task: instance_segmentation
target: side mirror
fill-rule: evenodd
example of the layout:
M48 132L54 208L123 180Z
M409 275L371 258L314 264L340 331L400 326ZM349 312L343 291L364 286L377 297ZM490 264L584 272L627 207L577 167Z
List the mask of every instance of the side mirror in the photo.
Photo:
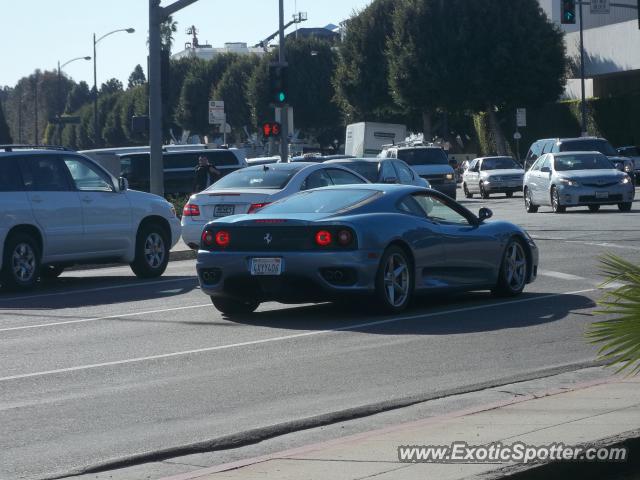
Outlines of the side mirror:
M479 218L480 222L482 222L492 217L493 213L491 209L484 207L479 210Z
M123 192L129 189L129 183L126 177L119 177L118 182L119 187L119 191Z
M543 173L551 173L551 171L550 167L545 167L547 166L543 167L539 170Z
M383 183L386 184L394 184L398 183L398 179L395 177L386 177L383 179Z

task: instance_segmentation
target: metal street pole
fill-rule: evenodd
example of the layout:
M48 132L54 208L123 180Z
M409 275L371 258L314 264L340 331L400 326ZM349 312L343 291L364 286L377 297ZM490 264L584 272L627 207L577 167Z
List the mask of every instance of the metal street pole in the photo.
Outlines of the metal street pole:
M38 99L38 71L36 71L35 76L34 102L34 120L35 118L34 127L34 144L37 145L39 144L38 137Z
M150 151L150 192L162 196L164 195L164 175L162 151L162 118L161 75L161 41L160 26L169 16L181 9L197 1L198 0L177 0L173 3L164 7L160 7L160 0L149 0L149 129Z
M584 43L583 20L583 2L579 0L579 11L580 33L580 47L581 81L581 130L582 128L581 136L587 136L587 122L585 94L585 77L584 54Z
M58 121L57 127L58 131L58 145L62 146L62 140L61 136L62 130L62 125L59 121L62 115L64 107L63 102L64 99L61 98L61 68L75 61L83 59L84 60L91 60L91 56L87 56L83 57L77 57L65 62L61 67L59 59L57 65L57 72L58 76L57 83L57 104L56 113Z
M280 156L282 162L289 162L288 141L289 130L288 119L288 104L284 103L281 107L281 124L282 128L280 146ZM285 45L284 7L284 0L279 0L279 62L280 66L286 66Z

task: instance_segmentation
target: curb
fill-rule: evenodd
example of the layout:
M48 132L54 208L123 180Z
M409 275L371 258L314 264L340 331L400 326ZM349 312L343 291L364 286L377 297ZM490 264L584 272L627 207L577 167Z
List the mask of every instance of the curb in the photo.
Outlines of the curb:
M64 269L68 272L77 271L99 269L110 268L122 266L127 264L119 263L105 263L103 264L86 264L74 265ZM197 256L197 250L186 250L170 251L169 258L169 262L176 261L181 261L195 259Z

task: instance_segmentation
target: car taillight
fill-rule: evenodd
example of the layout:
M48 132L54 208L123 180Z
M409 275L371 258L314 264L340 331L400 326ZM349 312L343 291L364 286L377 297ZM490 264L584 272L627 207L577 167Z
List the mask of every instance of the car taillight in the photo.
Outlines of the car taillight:
M318 246L325 247L331 244L332 240L332 236L330 232L325 230L322 230L317 232L315 236L315 240Z
M271 202L266 202L264 203L259 203L251 204L247 213L249 214L254 213L260 209L268 205Z
M224 231L218 231L215 235L215 242L218 246L223 247L227 247L230 243L230 235L228 232Z
M347 246L351 244L353 240L353 236L351 232L348 230L340 230L337 234L337 242L342 246Z
M202 234L201 238L202 242L203 245L209 247L213 245L214 241L214 236L212 232L205 230Z
M183 216L200 216L200 210L198 205L186 203L183 209Z

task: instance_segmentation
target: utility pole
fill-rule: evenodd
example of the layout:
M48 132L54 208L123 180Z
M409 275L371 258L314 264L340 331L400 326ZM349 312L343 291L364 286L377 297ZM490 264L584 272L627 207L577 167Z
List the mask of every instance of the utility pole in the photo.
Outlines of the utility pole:
M172 14L193 3L198 0L177 0L173 3L165 7L160 7L160 0L149 0L149 107L150 161L150 187L151 193L162 196L164 195L164 178L162 148L162 117L161 76L161 44L160 25Z
M39 145L38 136L38 107L39 109L38 100L38 83L39 75L37 70L35 74L34 95L34 120L35 118L34 125L34 145Z
M284 103L281 107L281 124L282 128L280 144L280 156L282 162L289 162L288 141L289 130L288 119L288 104ZM278 62L281 67L287 66L285 52L285 36L284 13L284 0L279 0L279 57Z
M584 54L583 9L583 2L579 0L579 12L580 34L580 58L581 80L581 136L587 136L587 122L585 94L585 75Z

